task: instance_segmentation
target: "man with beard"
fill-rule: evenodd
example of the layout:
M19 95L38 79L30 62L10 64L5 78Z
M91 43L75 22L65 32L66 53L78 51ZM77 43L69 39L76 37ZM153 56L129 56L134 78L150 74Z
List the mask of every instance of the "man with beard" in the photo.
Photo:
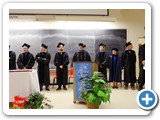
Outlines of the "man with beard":
M56 67L57 82L58 88L55 90L61 90L61 86L63 85L63 89L66 90L67 90L66 85L67 85L68 77L68 69L69 59L68 55L64 50L64 45L66 44L60 43L57 45L57 48L59 48L59 52L58 52L55 54L54 63Z

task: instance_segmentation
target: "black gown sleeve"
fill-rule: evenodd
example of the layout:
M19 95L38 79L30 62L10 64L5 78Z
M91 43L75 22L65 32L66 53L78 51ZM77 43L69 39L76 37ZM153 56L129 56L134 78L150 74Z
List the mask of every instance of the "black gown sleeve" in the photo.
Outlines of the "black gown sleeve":
M78 61L77 56L78 53L76 51L75 53L72 60L71 67L73 67L73 62L74 62Z
M73 57L72 63L73 62L78 61L77 58L77 54L79 53L76 52Z
M43 60L42 58L42 64L49 64L51 57L51 56L48 52L45 58L47 59Z
M108 65L108 58L106 52L105 54L105 58L103 62L101 63L103 67L107 67Z
M64 56L65 62L64 60L63 67L67 67L69 63L69 58L67 53L65 53Z
M54 63L56 67L59 67L60 65L58 59L58 53L55 54Z
M86 52L87 61L91 61L91 58L88 52Z
M145 61L145 52L144 48L145 50L144 46L141 46L139 49L139 61L141 64L144 59Z
M9 60L9 65L11 65L15 70L16 68L16 56L15 52L12 52L10 57Z
M17 63L19 69L23 69L24 68L23 61L23 55L21 53L18 58Z
M103 66L102 65L99 60L99 57L98 52L95 57L95 61L99 66Z
M111 61L110 63L111 59L110 61L111 57L112 56L107 56L107 68L110 68L111 66Z
M42 57L41 59L40 54L37 54L35 58L36 62L40 64L42 63Z
M123 69L122 62L122 57L120 56L118 56L118 62L120 69Z
M133 53L133 60L136 64L136 55L134 50Z
M35 61L34 57L31 53L29 56L29 60L27 65L26 66L27 69L32 69L33 65L34 67Z
M125 60L126 56L124 51L122 54L122 67L126 66L125 65Z

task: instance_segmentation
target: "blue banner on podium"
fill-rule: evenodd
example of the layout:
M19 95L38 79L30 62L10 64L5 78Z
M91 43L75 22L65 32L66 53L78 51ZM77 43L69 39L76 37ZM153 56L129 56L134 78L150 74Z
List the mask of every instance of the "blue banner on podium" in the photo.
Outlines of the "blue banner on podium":
M85 85L86 82L80 80L80 78L84 77L85 79L86 80L87 80L91 77L92 73L92 63L90 62L76 62L75 65L75 91L76 95L75 93L76 100L78 100L83 101L84 99L80 97L81 92L83 92L87 91L85 87L86 83Z

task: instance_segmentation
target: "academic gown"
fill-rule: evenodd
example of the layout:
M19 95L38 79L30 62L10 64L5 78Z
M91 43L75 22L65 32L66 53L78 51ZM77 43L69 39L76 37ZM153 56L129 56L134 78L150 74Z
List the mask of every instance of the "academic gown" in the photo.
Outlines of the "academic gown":
M109 63L108 68L109 66L109 81L111 82L115 81L116 82L121 82L121 77L122 71L121 73L122 67L122 60L120 56L118 55L110 55L108 59Z
M136 55L134 50L126 50L126 51L122 53L122 64L124 68L124 81L127 86L129 82L130 84L131 82L131 86L134 86L134 84L136 81L136 72L135 74L136 70L136 66L135 68L136 62Z
M107 77L107 72L108 60L106 52L99 52L96 54L95 61L98 65L98 71L102 73L106 79Z
M51 55L47 52L41 52L37 54L35 58L35 59L38 64L38 74L40 85L41 88L45 83L46 87L47 88L50 83L50 76L49 65L51 57Z
M63 86L67 85L68 77L68 70L69 58L67 53L66 52L62 52L62 54L59 52L58 52L55 54L54 63L56 67L57 82L57 85L62 86L60 85L65 85ZM64 66L63 67L63 69L60 68L60 65Z
M139 86L142 87L144 85L145 81L145 69L144 71L142 61L145 60L145 44L141 46L140 45L139 52L139 68L140 72L139 73L139 77L138 82L139 80Z
M80 50L74 54L72 62L83 61L91 61L91 58L88 52L84 50Z
M9 70L13 70L16 69L16 55L14 51L9 51Z
M25 67L28 69L32 69L32 67L33 67L35 63L34 56L29 52L25 53L23 53L19 55L17 62L18 66L19 69L23 69Z

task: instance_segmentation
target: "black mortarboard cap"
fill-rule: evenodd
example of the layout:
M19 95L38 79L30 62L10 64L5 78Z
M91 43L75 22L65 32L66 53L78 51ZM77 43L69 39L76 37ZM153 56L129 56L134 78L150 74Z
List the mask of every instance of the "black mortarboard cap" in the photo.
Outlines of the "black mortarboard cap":
M31 46L26 43L25 42L22 46L22 47L26 46L24 47L31 48L29 47Z
M59 42L57 46L58 49L60 45L64 45L63 46L66 44Z
M42 47L46 49L49 47L44 44L41 44L41 48Z
M112 48L112 52L114 50L118 52L119 50L116 48Z
M79 43L79 46L85 47L87 46L82 43Z
M126 43L125 46L126 47L130 45L132 45L131 41L130 41Z

